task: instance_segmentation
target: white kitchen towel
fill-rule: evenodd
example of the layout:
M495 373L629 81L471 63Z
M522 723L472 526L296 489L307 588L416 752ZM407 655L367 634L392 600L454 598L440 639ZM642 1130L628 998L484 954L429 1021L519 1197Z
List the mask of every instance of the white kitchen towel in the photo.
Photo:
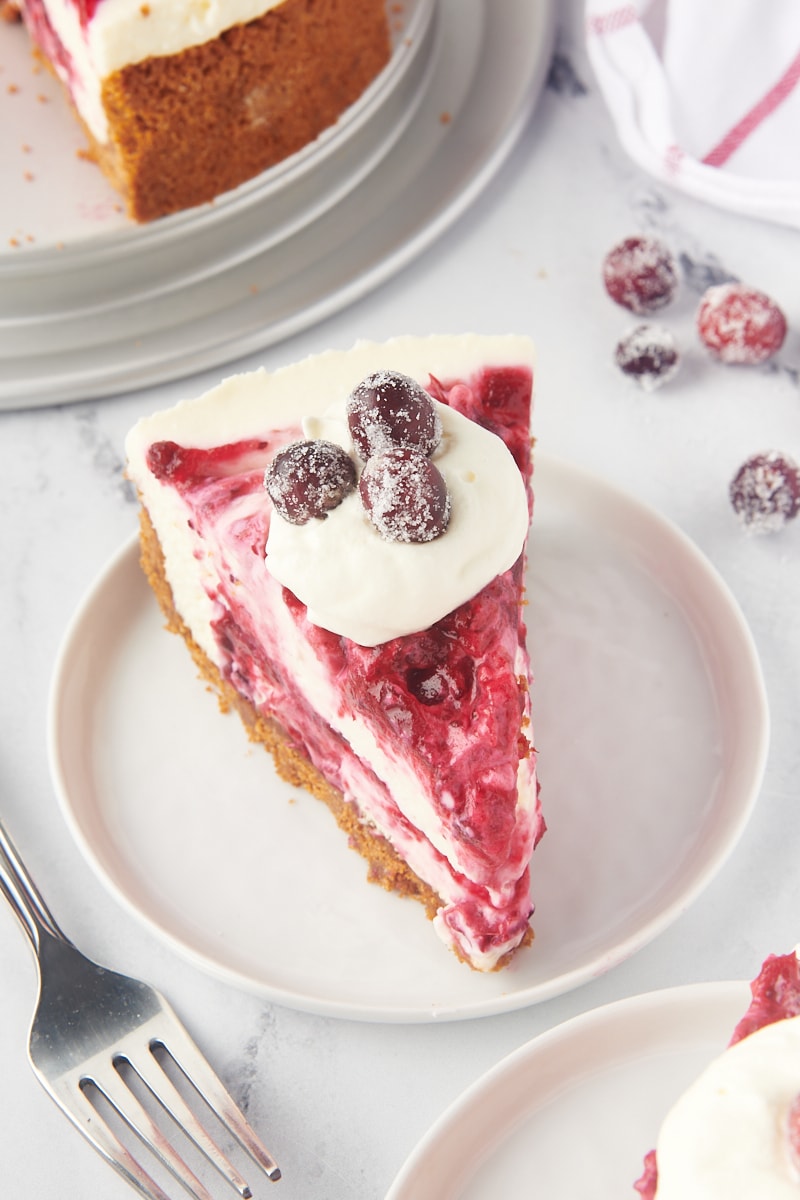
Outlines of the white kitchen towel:
M589 57L622 143L633 159L648 172L703 200L745 214L800 227L800 0L586 0L586 32Z

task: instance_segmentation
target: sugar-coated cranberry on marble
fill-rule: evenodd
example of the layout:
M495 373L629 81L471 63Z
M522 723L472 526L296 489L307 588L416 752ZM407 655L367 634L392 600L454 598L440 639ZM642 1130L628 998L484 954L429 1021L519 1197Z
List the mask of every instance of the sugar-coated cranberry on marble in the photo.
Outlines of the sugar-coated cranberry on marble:
M752 456L743 463L732 480L729 490L731 503L745 529L750 533L765 534L781 531L787 523L795 518L800 510L800 468L789 456L775 451L766 451Z
M348 454L339 446L322 438L292 443L279 452L265 472L264 485L277 512L290 524L303 525L313 518L323 518L345 498L356 486L356 474L354 465Z
M697 327L700 338L709 351L725 364L754 365L769 359L782 347L787 331L786 319L779 306L765 293L740 283L726 283L709 288L704 294L697 313Z
M360 495L367 514L381 536L390 541L421 543L433 540L446 531L450 515L450 496L442 474L426 455L408 448L397 448L372 456L364 467L359 484Z
M348 425L355 448L365 462L373 455L397 448L412 448L425 455L431 455L440 442L442 434L441 421L431 397L416 381L401 373L389 370L383 370L372 374L358 384L349 397L346 408Z
M608 294L617 304L639 315L647 314L661 309L672 301L678 286L678 271L671 252L666 244L654 237L639 235L626 238L611 249L603 261L602 272L604 285Z
M621 371L645 390L650 391L662 385L674 376L679 367L680 357L675 339L671 331L661 326L642 324L631 329L620 339L615 350L615 362Z

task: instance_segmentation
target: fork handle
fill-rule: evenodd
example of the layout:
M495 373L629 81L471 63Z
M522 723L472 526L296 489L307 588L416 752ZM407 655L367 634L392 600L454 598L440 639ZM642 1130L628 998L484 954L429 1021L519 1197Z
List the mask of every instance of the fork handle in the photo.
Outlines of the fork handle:
M63 941L68 941L54 919L22 861L3 823L0 818L0 888L19 919L32 945L35 955L39 955L42 932L55 936Z

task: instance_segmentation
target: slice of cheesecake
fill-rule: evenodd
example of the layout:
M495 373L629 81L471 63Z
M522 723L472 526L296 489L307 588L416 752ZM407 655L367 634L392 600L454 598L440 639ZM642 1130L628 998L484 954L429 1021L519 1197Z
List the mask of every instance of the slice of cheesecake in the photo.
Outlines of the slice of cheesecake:
M539 804L530 715L530 673L523 616L526 542L532 505L530 415L534 352L526 337L401 337L382 345L362 342L347 352L326 352L284 369L232 377L204 395L138 422L126 440L127 470L141 497L142 563L171 629L183 635L204 677L243 719L251 737L270 749L280 776L325 800L354 847L368 859L370 879L422 901L443 941L476 970L495 970L532 938L529 860L544 827Z
M385 0L226 0L146 0L6 0L0 3L0 18L18 13L24 20L38 54L59 79L88 138L90 154L122 196L132 219L143 222L209 202L311 144L358 100L391 59L389 16Z
M667 1114L658 1138L657 1149L646 1154L643 1174L634 1186L643 1200L730 1200L735 1196L774 1200L796 1195L800 1179L800 966L796 952L768 956L751 985L751 1003L735 1028L727 1049L707 1067Z

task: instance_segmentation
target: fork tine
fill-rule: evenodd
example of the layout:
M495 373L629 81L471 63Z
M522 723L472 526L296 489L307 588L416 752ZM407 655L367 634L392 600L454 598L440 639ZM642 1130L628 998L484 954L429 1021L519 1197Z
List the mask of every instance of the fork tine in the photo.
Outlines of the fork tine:
M99 1072L88 1077L118 1115L139 1137L156 1157L190 1193L197 1200L213 1200L212 1196L167 1138L115 1068L104 1072L101 1079Z
M278 1165L266 1149L222 1083L207 1062L184 1028L176 1018L174 1028L170 1030L168 1042L159 1038L154 1040L172 1059L217 1116L261 1168L272 1182L276 1182L282 1177Z
M105 1160L110 1165L148 1200L172 1200L133 1157L95 1107L83 1089L77 1085L68 1099L62 1094L54 1096L67 1116Z
M155 1085L155 1067L164 1068L154 1050L162 1050L241 1146L272 1181L280 1179L281 1172L160 993L139 980L111 971L89 960L60 932L8 838L0 819L0 891L19 918L33 950L39 970L39 995L28 1037L28 1057L33 1071L67 1116L106 1161L149 1200L170 1200L161 1186L147 1173L119 1135L123 1126L142 1141L166 1170L197 1200L213 1200L210 1192L180 1155L155 1117L161 1117L156 1101L200 1153L216 1166L245 1200L253 1197L248 1185L203 1128L166 1071ZM144 1062L134 1063L128 1051L135 1043L142 1051ZM135 1092L128 1069L136 1075Z
M141 1059L126 1054L126 1060L144 1083L186 1134L239 1193L243 1200L247 1200L253 1194L246 1181L209 1134L155 1057L150 1046L147 1054Z

